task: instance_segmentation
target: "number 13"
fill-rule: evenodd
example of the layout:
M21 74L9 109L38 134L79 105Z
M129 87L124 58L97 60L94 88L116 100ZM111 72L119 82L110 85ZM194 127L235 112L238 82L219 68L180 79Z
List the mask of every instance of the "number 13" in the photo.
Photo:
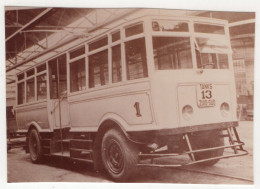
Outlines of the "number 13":
M212 92L213 91L209 90L204 91L203 89L202 94L202 99L211 99L212 97Z

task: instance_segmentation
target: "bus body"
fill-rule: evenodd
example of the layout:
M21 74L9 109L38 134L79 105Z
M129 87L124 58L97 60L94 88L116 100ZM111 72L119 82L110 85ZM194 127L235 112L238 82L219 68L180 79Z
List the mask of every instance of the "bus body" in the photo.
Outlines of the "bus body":
M185 154L190 156L191 161L185 164L203 163L210 165L216 163L219 159L246 154L235 128L238 124L236 116L236 96L228 25L226 21L214 19L193 17L182 17L171 15L171 11L141 10L125 17L125 23L120 22L110 23L112 29L106 31L102 29L93 31L87 39L81 38L59 47L56 51L62 51L58 55L48 54L38 57L39 64L22 72L17 75L17 97L16 116L19 132L27 134L27 150L30 154L33 162L39 162L45 154L52 155L66 156L76 160L93 162L97 169L104 166L109 175L115 180L123 180L134 174L138 166L178 167L182 164L161 165L153 162L147 164L146 159L170 156L176 156ZM234 150L234 154L227 156L223 155L224 148L230 148ZM224 145L224 136L229 137L230 145Z

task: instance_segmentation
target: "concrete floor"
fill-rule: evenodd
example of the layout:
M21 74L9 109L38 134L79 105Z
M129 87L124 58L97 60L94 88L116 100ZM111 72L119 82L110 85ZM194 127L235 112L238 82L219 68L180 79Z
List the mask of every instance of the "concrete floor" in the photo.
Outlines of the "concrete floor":
M249 151L249 155L240 157L220 160L216 165L210 167L192 166L188 168L191 171L176 169L146 168L141 168L137 176L129 182L146 183L176 183L209 184L253 184L253 182L231 178L226 178L226 177L193 172L192 170L200 170L215 173L244 178L246 179L253 180L253 122L241 122L238 130L241 140L245 142L245 149ZM112 182L105 173L95 173L93 170L91 165L83 163L73 163L63 158L55 157L48 158L41 164L35 164L31 163L29 155L25 153L22 149L13 149L8 152L7 164L8 168L8 182L76 182ZM170 161L169 157L160 161Z

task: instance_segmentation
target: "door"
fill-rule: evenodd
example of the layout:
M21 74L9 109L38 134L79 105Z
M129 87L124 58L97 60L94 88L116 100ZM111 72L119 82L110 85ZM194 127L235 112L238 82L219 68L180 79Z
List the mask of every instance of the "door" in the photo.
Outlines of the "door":
M64 54L48 62L49 74L49 93L50 99L48 103L49 108L51 111L50 117L51 117L50 121L53 129L57 129L67 127L71 126L70 125L70 121L69 116L67 96L67 72L66 55Z

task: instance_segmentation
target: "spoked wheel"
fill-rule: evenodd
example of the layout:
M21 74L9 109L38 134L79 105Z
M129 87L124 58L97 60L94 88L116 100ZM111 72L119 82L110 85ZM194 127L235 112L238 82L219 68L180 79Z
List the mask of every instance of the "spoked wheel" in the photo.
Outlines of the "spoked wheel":
M113 180L122 182L125 181L135 173L136 169L137 159L138 161L137 151L135 147L131 144L119 130L113 128L113 129L109 130L104 136L102 142L102 160L105 168L107 172Z
M199 149L211 148L215 147L224 146L224 138L219 135L222 135L222 131L214 130L212 131L204 131L191 136L191 143L192 147L194 150ZM195 153L194 156L196 160L200 160L205 159L222 156L224 152L224 151L223 147L222 149L219 149L202 152ZM213 160L200 163L200 165L209 166L211 166L215 164L220 160L218 159L214 160Z
M29 150L31 159L33 163L39 163L42 159L43 155L41 142L40 140L39 133L36 131L38 130L32 129L29 134Z

